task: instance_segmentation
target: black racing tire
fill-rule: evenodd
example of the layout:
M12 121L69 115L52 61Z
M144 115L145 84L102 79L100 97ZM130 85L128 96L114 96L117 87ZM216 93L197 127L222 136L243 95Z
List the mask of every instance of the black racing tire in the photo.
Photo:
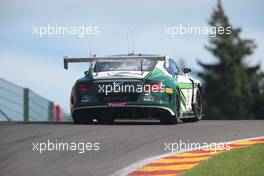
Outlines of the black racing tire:
M198 88L196 96L196 102L193 106L193 110L195 115L195 118L192 120L197 121L198 121L202 120L203 114L203 100L201 88Z
M73 122L76 124L90 124L94 121L91 119L77 117L74 117L76 118L73 118Z
M96 118L98 123L100 124L109 125L113 124L115 120L114 116L101 116L97 118Z
M180 120L181 110L180 96L180 92L179 89L176 89L175 92L175 101L176 111L174 116L170 115L169 115L166 117L164 117L160 118L161 125L162 124L169 125L178 124L182 121Z
M72 114L73 122L76 124L91 124L93 122L93 118L91 118L85 114L80 112L78 113L74 113Z

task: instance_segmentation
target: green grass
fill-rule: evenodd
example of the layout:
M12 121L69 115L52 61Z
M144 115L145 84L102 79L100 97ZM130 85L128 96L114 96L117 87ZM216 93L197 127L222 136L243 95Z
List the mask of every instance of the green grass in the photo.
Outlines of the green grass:
M205 161L204 161L197 166L188 171L183 174L180 175L183 176L264 176L264 144L259 144L244 148L236 149L216 155L209 159Z

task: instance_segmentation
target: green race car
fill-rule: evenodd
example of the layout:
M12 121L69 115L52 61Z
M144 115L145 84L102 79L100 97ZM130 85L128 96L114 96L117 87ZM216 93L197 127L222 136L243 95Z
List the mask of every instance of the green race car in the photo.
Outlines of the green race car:
M71 114L75 123L91 123L95 118L99 123L106 124L113 123L116 118L135 119L159 119L162 124L175 124L184 121L197 121L201 119L203 115L203 100L201 83L187 74L192 71L188 67L181 70L175 61L171 58L167 56L153 55L131 54L129 55L120 55L101 57L90 57L76 58L64 57L64 68L68 70L68 63L75 62L90 62L89 70L85 72L85 76L77 80L72 89L70 101L71 110Z

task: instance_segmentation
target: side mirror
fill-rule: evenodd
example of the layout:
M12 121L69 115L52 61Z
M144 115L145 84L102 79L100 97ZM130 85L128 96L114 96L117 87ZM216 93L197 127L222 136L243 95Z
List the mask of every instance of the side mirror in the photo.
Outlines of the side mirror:
M88 71L86 71L85 70L84 75L87 75L88 73Z
M184 68L183 71L184 74L192 72L191 71L191 69L189 68Z

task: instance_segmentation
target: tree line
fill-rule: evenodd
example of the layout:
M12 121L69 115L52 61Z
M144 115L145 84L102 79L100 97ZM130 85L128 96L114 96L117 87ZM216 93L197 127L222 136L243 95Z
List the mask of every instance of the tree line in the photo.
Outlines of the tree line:
M205 97L204 103L205 119L264 119L264 80L263 82L264 75L262 72L259 64L250 67L247 63L246 58L252 54L257 46L255 40L249 39L241 38L241 28L236 28L231 25L229 19L225 14L221 1L219 0L216 7L213 12L209 21L210 26L221 28L231 27L231 34L219 33L214 37L209 36L209 43L204 47L216 58L216 62L210 64L199 61L198 62L202 69L197 75L203 80L203 84Z

